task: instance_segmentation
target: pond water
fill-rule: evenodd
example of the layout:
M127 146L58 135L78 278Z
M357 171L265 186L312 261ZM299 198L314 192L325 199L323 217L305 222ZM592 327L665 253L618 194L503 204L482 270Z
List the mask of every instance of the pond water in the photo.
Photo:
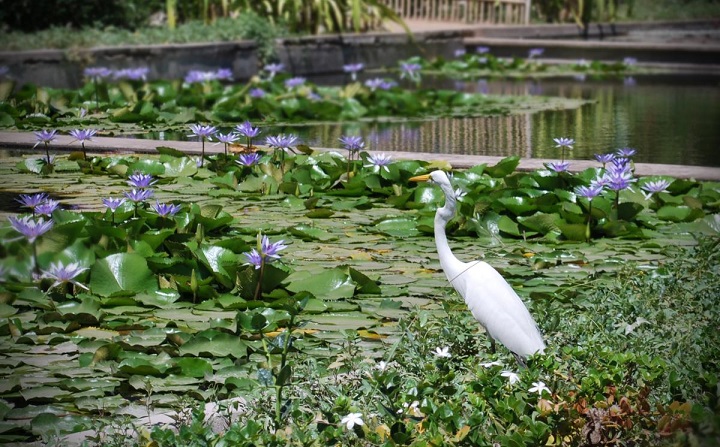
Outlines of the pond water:
M417 121L317 124L265 128L264 135L283 132L298 134L309 146L338 147L340 135L358 134L364 137L369 149L389 152L398 151L504 156L513 155L529 158L556 158L560 155L553 142L554 137L574 138L576 143L570 159L591 159L594 153L609 152L626 146L638 149L635 160L639 162L720 167L720 76L643 75L632 78L594 79L557 78L533 80L488 80L457 82L436 80L437 88L455 88L470 92L485 92L493 94L527 94L589 99L595 102L573 110L556 110L515 116L452 118Z
M525 158L557 159L561 156L552 138L563 137L575 139L574 150L565 157L569 159L593 159L593 155L628 147L637 149L635 162L720 167L720 76L706 75L639 75L634 77L601 79L564 77L537 79L455 81L425 78L422 86L494 94L556 96L593 101L577 109L555 110L510 116L475 117L410 120L403 119L340 123L310 123L263 127L261 137L255 141L264 142L264 136L286 133L294 134L311 147L342 147L338 139L344 135L362 135L368 149L387 152L404 151L423 153L499 156L516 155ZM188 138L183 133L151 132L143 135L125 135L129 137L175 140ZM336 77L312 80L319 84L340 85L347 80Z

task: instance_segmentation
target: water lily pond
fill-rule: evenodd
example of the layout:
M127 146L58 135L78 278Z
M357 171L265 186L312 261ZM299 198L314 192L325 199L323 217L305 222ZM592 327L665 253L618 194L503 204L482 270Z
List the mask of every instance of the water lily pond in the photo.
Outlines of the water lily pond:
M405 62L404 87L382 78L330 88L275 72L240 86L207 79L200 82L91 79L76 92L0 83L0 125L18 130L36 130L36 148L0 159L0 442L117 446L258 445L565 445L622 443L644 445L703 442L720 434L716 418L720 312L719 305L720 183L660 176L636 178L634 160L655 148L603 148L594 167L570 173L566 161L578 135L551 135L541 145L551 145L558 160L535 172L518 172L518 156L458 171L444 161L401 160L373 151L354 126L331 138L338 151L314 151L313 140L271 133L276 126L334 121L373 122L400 119L472 118L582 107L587 98L519 97L420 87L419 68L546 74L553 70L533 61L503 61L474 55L445 65ZM435 185L410 183L410 178L439 168L451 172L459 212L447 227L451 246L461 260L483 259L499 270L526 303L549 347L544 354L530 357L522 367L502 345L497 350L447 282L437 260L433 236L434 213L445 198ZM96 132L106 137L151 132L193 134L201 155L182 153L169 141L154 154L94 154L84 149ZM78 152L52 154L56 130L74 135ZM586 74L632 71L624 64L590 64L572 68ZM228 146L205 151L210 139L223 138ZM259 129L248 121L262 121L264 145L257 141ZM217 134L216 127L236 129L239 135Z
M576 188L604 175L602 165L576 175L554 171L516 172L517 158L453 173L461 211L448 229L458 258L483 258L501 271L528 305L548 343L548 353L519 369L506 349L493 354L486 336L448 285L437 262L432 233L433 211L444 200L436 187L409 183L409 177L436 169L452 169L446 164L396 159L376 166L365 152L352 163L345 156L306 148L296 155L265 151L248 167L222 154L209 157L203 163L167 147L154 156L56 156L52 171L31 172L38 154L1 160L3 216L29 212L16 201L20 194L45 193L60 206L47 216L55 225L37 237L23 237L17 225L2 225L0 357L0 437L5 441L53 440L80 432L99 445L132 445L151 439L159 445L184 445L213 433L203 415L182 414L183 409L240 398L246 403L238 421L216 435L239 445L311 439L349 443L426 444L429 440L486 445L496 442L565 444L577 442L592 415L605 414L598 436L623 436L646 443L689 432L706 417L717 378L717 305L717 265L719 184L678 179L643 179L618 192L604 191L587 202ZM199 423L194 430L139 429L140 418L158 419L172 411L171 425ZM699 278L691 297L676 286L685 273ZM60 276L56 267L73 265L80 272L69 279ZM682 314L672 309L665 299L682 299ZM645 186L663 180L661 189L648 196ZM619 401L616 413L601 413ZM679 343L669 355L665 342ZM112 433L128 433L132 434L113 441ZM135 197L141 189L152 197Z

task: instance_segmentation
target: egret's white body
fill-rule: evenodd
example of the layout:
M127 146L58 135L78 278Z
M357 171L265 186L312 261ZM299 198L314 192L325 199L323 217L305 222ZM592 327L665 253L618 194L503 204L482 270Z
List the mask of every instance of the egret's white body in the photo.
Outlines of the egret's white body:
M440 264L448 280L463 299L477 321L483 326L491 337L504 345L517 356L524 357L544 351L545 345L536 323L524 304L513 289L493 267L483 261L463 262L456 258L449 247L445 231L445 227L456 213L456 195L448 178L444 171L433 171L430 175L414 177L410 180L419 181L428 180L440 186L446 197L444 206L436 211L434 223L434 233Z

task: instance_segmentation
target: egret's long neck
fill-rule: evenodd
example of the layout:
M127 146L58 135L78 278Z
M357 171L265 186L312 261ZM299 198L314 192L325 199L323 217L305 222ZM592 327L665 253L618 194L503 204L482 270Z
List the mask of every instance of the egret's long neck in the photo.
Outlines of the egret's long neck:
M434 228L435 240L440 264L450 281L462 270L462 262L457 259L452 252L448 243L445 230L447 224L455 214L456 206L456 200L454 192L451 188L444 185L440 185L444 192L446 198L444 206L436 211L434 222Z

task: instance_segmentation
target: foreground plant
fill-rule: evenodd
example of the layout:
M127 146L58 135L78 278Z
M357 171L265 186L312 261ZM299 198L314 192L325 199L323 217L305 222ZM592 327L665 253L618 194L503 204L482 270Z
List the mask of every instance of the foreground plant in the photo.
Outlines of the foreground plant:
M202 149L201 156L199 164L200 168L204 166L205 154L205 140L212 141L212 137L214 136L217 131L216 127L209 125L193 124L189 126L192 133L190 137L194 136L200 138L202 145Z

